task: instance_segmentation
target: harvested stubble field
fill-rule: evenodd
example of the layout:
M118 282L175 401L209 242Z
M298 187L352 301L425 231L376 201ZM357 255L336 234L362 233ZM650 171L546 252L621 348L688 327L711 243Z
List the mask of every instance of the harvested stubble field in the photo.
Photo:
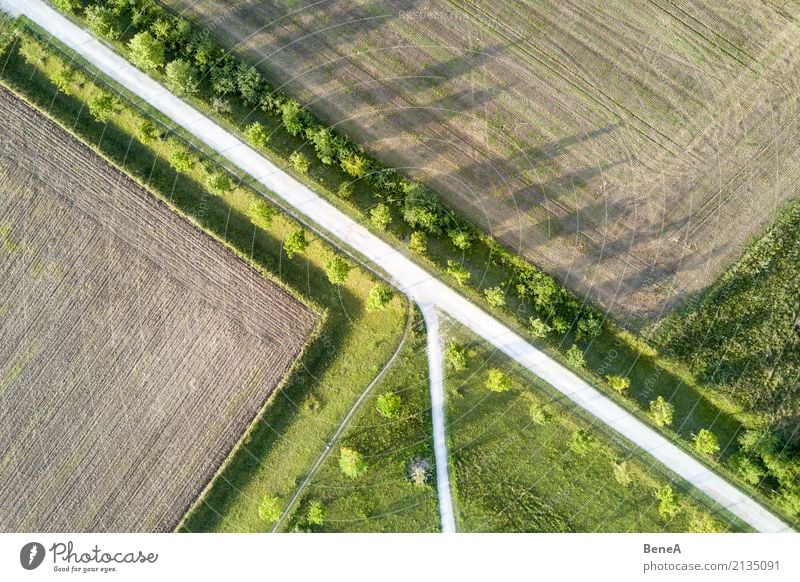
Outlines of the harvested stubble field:
M317 315L277 285L263 278L212 239L206 236L25 103L3 90L0 94L0 220L3 228L0 270L0 482L0 531L164 531L173 529L239 439L316 327Z
M783 201L794 196L800 162L797 107L800 30L797 4L713 1L702 6L681 1L578 2L446 0L292 2L280 1L164 0L171 8L206 25L217 39L251 57L279 85L386 161L426 180L451 203L521 253L632 325L658 318L688 294L708 286L741 252L745 242L760 231Z

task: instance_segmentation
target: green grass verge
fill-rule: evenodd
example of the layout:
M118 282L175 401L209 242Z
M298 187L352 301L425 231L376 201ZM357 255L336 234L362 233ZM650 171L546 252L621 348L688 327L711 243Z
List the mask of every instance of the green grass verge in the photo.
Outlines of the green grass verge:
M281 247L286 235L300 226L291 218L278 212L267 228L255 227L247 216L251 205L261 194L243 185L222 196L211 196L203 186L206 173L217 171L212 160L197 164L193 170L179 174L166 163L167 142L159 139L146 146L132 136L147 113L124 102L108 123L99 123L87 112L86 101L100 89L87 72L71 88L71 95L60 93L49 79L62 56L50 54L35 66L24 61L13 46L3 58L2 83L45 113L186 218L196 224L266 276L272 278L323 315L322 325L281 389L276 392L182 526L185 531L263 531L269 527L258 518L258 505L265 494L287 498L316 458L343 415L391 356L402 334L406 315L406 302L397 295L383 311L367 312L364 307L375 277L360 267L353 268L345 285L339 287L329 284L323 265L338 253L325 242L313 237L305 254L288 260ZM26 32L23 36L31 38L38 33Z
M570 401L501 353L493 349L459 324L448 322L443 327L447 340L465 347L468 355L466 369L446 372L448 433L458 525L461 531L619 532L748 531L747 526L712 503L647 455L595 423ZM676 515L667 518L660 514L656 490L669 484L676 494L679 509ZM491 392L484 384L491 369L501 370L509 382L505 392ZM586 452L577 452L570 447L578 431L585 431L593 439ZM625 462L624 472L630 482L622 485L615 477L615 464ZM531 412L532 406L541 416L535 419Z
M308 486L284 529L291 531L364 532L430 532L439 530L438 502L435 486L434 458L432 441L425 331L419 313L415 312L415 320L405 344L396 361L365 401L349 427ZM343 474L339 465L342 446L362 454L367 468L362 475L352 478ZM393 417L388 418L378 413L377 404L389 394L399 396L401 405ZM423 484L413 484L409 478L409 468L413 461L428 467ZM309 508L316 504L323 508L325 517L323 524L308 523Z

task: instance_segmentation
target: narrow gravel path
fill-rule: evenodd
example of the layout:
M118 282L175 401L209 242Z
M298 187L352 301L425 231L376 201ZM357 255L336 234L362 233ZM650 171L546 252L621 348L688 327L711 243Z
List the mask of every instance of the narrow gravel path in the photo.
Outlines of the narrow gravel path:
M439 319L435 307L429 303L420 303L419 306L426 324L427 332L427 346L432 414L433 434L439 507L442 533L452 533L456 531L455 520L449 476L449 469L445 427L444 402L445 398L444 383L444 365L441 334L439 328Z
M301 215L327 233L343 247L355 251L388 274L396 286L419 303L435 306L538 376L586 411L653 457L722 506L757 530L765 532L792 532L790 527L757 502L722 478L653 429L632 415L575 374L536 348L495 318L431 275L402 253L373 234L203 114L184 102L108 47L68 20L40 0L0 0L0 8L13 16L24 15L90 62L101 71L181 126L229 162L254 178Z

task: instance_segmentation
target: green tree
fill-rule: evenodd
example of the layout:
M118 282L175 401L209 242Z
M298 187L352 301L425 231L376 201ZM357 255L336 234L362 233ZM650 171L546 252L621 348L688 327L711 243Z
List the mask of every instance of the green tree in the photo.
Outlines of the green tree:
M289 259L293 258L294 255L304 253L308 245L306 238L305 231L301 228L295 230L286 237L283 247L286 254Z
M164 65L165 61L165 53L163 44L147 31L137 33L127 44L130 51L130 59L133 64L145 70L154 70Z
M77 71L72 67L65 63L58 61L51 70L49 77L58 90L67 95L72 95L80 77Z
M663 396L658 396L656 399L650 402L649 409L650 416L657 426L667 426L672 425L674 413L674 406L663 398Z
M576 335L577 339L587 338L588 339L592 339L600 333L602 325L601 320L592 314L590 314L579 318L577 325L577 333Z
M169 86L178 94L193 94L197 92L199 85L197 69L188 61L179 58L168 63L165 68L165 71Z
M776 433L770 429L765 428L763 429L754 429L746 430L739 438L739 443L743 451L756 454L763 456L772 454L779 448L780 441Z
M552 329L547 323L543 322L540 318L536 317L530 317L529 321L531 333L534 337L538 338L542 338L546 336Z
M322 526L325 520L325 511L322 504L319 500L315 500L310 503L306 518L306 520L309 525Z
M261 520L268 523L275 523L280 519L282 512L280 499L277 497L265 495L262 500L258 508L258 515Z
M383 231L388 227L392 220L391 212L388 206L384 203L380 203L370 210L370 218L371 222L378 230Z
M551 321L552 328L558 333L566 333L569 329L569 324L562 316L558 316L553 317Z
M376 402L376 409L384 418L393 418L398 414L401 406L401 398L399 395L389 392L388 392L381 395Z
M665 485L656 490L656 497L659 501L659 514L665 519L669 520L675 517L679 511L680 507L676 496L671 486Z
M223 196L233 190L233 184L228 174L223 171L216 171L207 175L206 180L206 186L211 193L217 196Z
M253 106L259 102L265 85L264 80L260 73L252 66L247 65L243 62L239 67L236 74L236 79L237 91L247 105ZM296 132L291 135L297 135Z
M77 13L82 6L81 0L52 0L53 4L62 11L70 13Z
M108 122L116 112L120 106L119 102L114 96L107 92L102 90L98 90L89 97L87 103L88 109L93 118L99 122L104 123Z
M467 367L467 351L466 347L454 342L448 342L445 349L445 363L448 368L456 372L464 371Z
M720 446L717 437L709 429L701 429L693 438L695 449L698 453L711 456L719 452Z
M735 468L742 479L749 484L756 485L762 480L765 475L764 469L756 462L746 455L738 455L732 459L732 464Z
M366 304L366 310L370 312L384 309L392 298L393 296L393 291L389 286L382 282L377 282L370 290Z
M234 59L230 58L225 58L211 69L210 75L210 79L212 90L217 96L223 97L237 92L236 76L236 63Z
M456 248L461 250L465 250L469 249L471 245L471 241L469 233L467 231L456 229L449 231L448 235L452 243Z
M484 289L484 295L488 303L491 307L498 308L505 306L506 302L504 292L499 286L495 286L495 287Z
M585 357L582 350L575 344L572 344L565 354L565 358L568 364L576 368L585 368Z
M269 134L264 125L257 121L249 125L245 130L245 135L250 143L257 148L264 148L269 140Z
M308 174L311 165L309 160L302 152L298 151L294 151L290 156L290 161L295 171L304 176Z
M176 171L185 173L191 171L197 162L196 156L185 146L176 140L170 140L169 147L169 155L168 159L169 163Z
M353 178L360 178L366 175L369 171L369 161L363 154L355 152L349 151L344 154L345 155L340 154L340 165L343 171Z
M507 391L511 388L511 384L510 380L503 371L497 368L492 368L487 371L485 386L488 390L495 392L503 392Z
M595 444L595 438L590 434L588 430L579 430L574 432L569 442L569 447L571 451L581 456L588 454Z
M266 231L271 225L276 212L275 208L261 198L256 198L251 204L248 210L247 214L251 222L256 226Z
M418 255L424 255L427 251L427 237L425 233L420 231L415 231L411 233L408 245L409 250Z
M85 11L85 18L89 30L98 36L111 40L119 39L120 33L116 18L112 11L106 7L94 5L89 5Z
M137 137L142 143L147 144L152 143L161 136L157 126L151 121L147 119L143 119L138 125L137 130Z
M339 466L343 474L351 479L355 479L362 475L366 470L367 466L362 454L355 450L347 447L341 447L340 452Z
M462 286L469 282L472 274L459 264L456 260L448 259L447 264L447 273L455 279L460 286Z
M317 157L324 165L332 165L336 152L333 132L329 129L323 126L311 127L306 129L306 136L314 146Z
M339 186L337 191L337 195L341 198L346 199L352 196L354 190L353 186L351 182L342 182Z
M610 387L614 390L621 394L627 390L630 386L630 381L627 377L616 375L607 375L606 380Z
M325 266L327 277L332 284L339 286L344 284L347 280L349 273L353 267L350 263L337 254L333 259L328 261Z
M289 99L282 105L281 110L282 122L284 127L291 135L296 136L302 132L304 127L304 118L302 108L298 102L292 99Z

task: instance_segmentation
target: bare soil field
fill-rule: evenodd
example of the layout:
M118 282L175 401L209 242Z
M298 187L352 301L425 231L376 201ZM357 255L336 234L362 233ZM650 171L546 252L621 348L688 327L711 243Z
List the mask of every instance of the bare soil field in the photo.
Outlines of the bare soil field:
M236 443L305 344L317 321L316 314L274 283L267 280L22 101L2 89L0 99L0 428L0 531L168 531L173 529Z
M787 2L712 1L701 5L680 0L632 0L608 2L508 0L360 1L164 0L171 8L207 26L218 40L252 58L275 83L366 146L382 160L428 182L453 205L518 251L632 326L658 319L689 294L707 287L741 252L745 242L760 232L783 202L794 197L800 170L798 84L800 77L800 29L797 4Z

